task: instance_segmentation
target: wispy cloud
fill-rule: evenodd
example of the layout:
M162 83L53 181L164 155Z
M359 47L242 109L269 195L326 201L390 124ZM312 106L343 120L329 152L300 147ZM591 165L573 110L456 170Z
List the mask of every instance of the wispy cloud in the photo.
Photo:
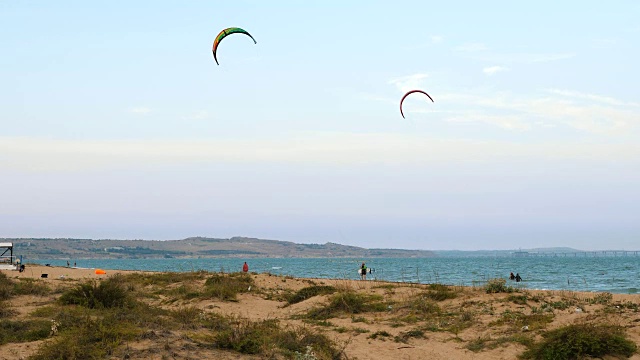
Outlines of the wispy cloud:
M208 112L203 110L199 111L197 111L189 115L185 116L182 117L182 120L201 120L208 119L210 116Z
M488 47L483 43L467 43L460 45L453 48L454 51L461 52L469 53L482 52L488 50Z
M424 73L419 73L415 74L392 79L387 83L394 85L399 91L406 92L413 89L420 88L424 79L428 77L428 74Z
M129 112L136 114L139 114L144 115L148 114L152 111L150 108L142 106L138 107L135 107L130 109Z
M509 71L509 68L501 66L492 66L490 67L485 67L482 72L489 76L493 75L499 72Z
M434 44L438 44L443 42L444 39L443 36L437 35L432 35L430 38L432 43Z
M475 54L477 53L468 54L469 57L482 61L507 64L522 63L539 63L557 61L572 58L577 55L574 53L496 53L484 52Z
M321 163L335 165L345 164L388 163L393 164L410 163L499 161L516 156L526 156L539 159L585 159L629 161L637 163L640 158L640 144L636 142L588 143L546 142L530 145L514 142L432 138L419 135L378 133L367 134L345 133L309 133L276 140L236 140L222 139L200 140L136 140L120 141L98 140L74 140L0 137L0 148L4 152L0 162L0 168L34 172L60 172L123 168L154 164L251 163ZM478 121L499 121L501 126L518 128L523 125L506 117L502 119L483 118Z
M478 111L467 111L462 114L450 117L446 120L452 122L481 122L497 126L507 130L522 131L527 131L531 129L531 125L525 121L518 115L504 115L488 114Z
M638 104L625 102L611 97L588 94L573 91L552 89L547 91L547 96L535 96L531 97L506 93L501 93L481 95L465 93L455 94L439 94L440 107L446 109L450 106L466 109L443 120L461 122L482 122L498 126L505 129L524 131L536 128L552 128L560 126L584 132L606 136L629 136L636 130L640 128L640 112L638 108Z
M585 93L574 91L565 90L559 89L548 89L547 91L552 94L560 95L565 97L577 99L581 99L593 101L607 104L617 106L628 106L639 107L640 103L632 102L627 102L616 99L611 97L599 95Z

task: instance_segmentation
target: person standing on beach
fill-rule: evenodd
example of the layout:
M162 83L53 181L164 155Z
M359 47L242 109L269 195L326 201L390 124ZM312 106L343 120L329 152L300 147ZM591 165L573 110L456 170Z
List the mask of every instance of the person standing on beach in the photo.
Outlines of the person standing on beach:
M362 280L366 280L366 277L367 269L364 262L363 262L360 269L361 279Z
M242 271L244 272L248 272L249 268L247 262L244 262L243 268Z

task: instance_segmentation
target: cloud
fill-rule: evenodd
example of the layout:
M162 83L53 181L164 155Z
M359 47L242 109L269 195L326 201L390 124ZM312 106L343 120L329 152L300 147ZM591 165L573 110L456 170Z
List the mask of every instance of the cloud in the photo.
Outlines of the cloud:
M483 43L467 43L456 47L454 47L454 51L460 52L471 53L480 52L488 50L488 47Z
M133 107L135 108L131 108L130 111L131 113L145 115L149 114L152 110L150 108L146 107Z
M428 77L428 74L422 73L419 73L406 76L393 79L387 83L397 86L395 87L402 92L406 92L413 89L420 88L422 84L422 80Z
M499 72L508 71L509 69L505 67L499 66L492 66L490 67L486 67L483 69L483 73L490 76L495 74Z
M558 89L548 89L547 91L550 93L570 98L581 99L593 101L607 104L617 106L625 106L640 107L640 103L622 101L611 97L604 96L573 91Z
M197 111L189 115L185 116L182 117L182 120L201 120L208 119L210 116L208 112L203 110L199 111Z
M432 35L430 38L432 43L434 44L438 44L443 42L444 38L442 36L438 35Z
M455 122L481 122L497 126L507 130L522 131L527 131L531 129L531 125L525 121L520 117L516 115L490 115L477 111L467 111L461 115L449 117L446 121Z
M634 130L640 129L640 112L636 103L629 103L611 97L588 94L573 91L552 89L545 92L550 95L544 96L526 96L507 93L494 93L480 94L468 93L438 94L439 108L443 110L454 109L459 111L441 120L456 122L482 122L498 126L505 129L524 131L539 128L549 129L558 127L571 128L578 131L605 136L634 136Z
M413 134L365 133L320 133L300 134L285 139L261 140L231 140L227 139L193 140L68 140L60 139L0 137L0 147L3 155L0 159L0 168L4 170L38 172L62 172L112 169L170 164L247 163L295 163L336 165L359 164L403 164L469 162L499 162L516 157L536 158L542 161L556 159L583 160L609 160L639 162L640 156L640 144L636 142L589 143L560 141L529 144L505 141L483 141L467 139L444 139ZM500 120L486 118L479 121L499 121L504 126L522 126L507 117Z
M576 56L576 53L481 53L479 54L471 54L467 55L474 59L482 61L507 64L522 63L526 64L535 63L542 63L568 59Z

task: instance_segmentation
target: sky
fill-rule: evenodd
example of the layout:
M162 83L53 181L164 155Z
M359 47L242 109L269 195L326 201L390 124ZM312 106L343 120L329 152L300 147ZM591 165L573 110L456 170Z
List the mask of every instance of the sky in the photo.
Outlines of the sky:
M348 1L75 1L0 0L0 237L50 237L138 239L180 239L192 236L219 237L245 236L308 243L334 242L364 247L439 250L509 249L566 246L585 250L640 249L640 41L640 1L596 1ZM226 27L240 27L251 33L258 43L241 34L230 35L219 44L217 66L210 51L215 36ZM404 101L404 120L398 104L405 91L422 88L435 102L414 93Z

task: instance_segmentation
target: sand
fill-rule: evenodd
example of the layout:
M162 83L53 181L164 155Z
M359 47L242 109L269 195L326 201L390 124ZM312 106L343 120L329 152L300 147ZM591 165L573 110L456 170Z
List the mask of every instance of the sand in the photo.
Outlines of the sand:
M533 331L538 340L542 332L573 323L600 322L624 326L629 339L640 345L640 314L638 310L640 295L614 294L604 305L592 300L599 294L582 292L526 290L518 293L487 294L482 288L453 287L458 297L437 302L443 313L460 314L448 318L451 323L464 314L473 318L460 331L452 330L451 324L435 324L450 330L425 332L423 337L411 337L404 341L395 341L394 337L402 335L420 326L424 328L429 321L419 320L415 322L398 320L409 315L400 309L405 302L426 290L427 285L352 280L304 279L263 274L252 274L255 284L253 290L240 295L237 302L226 302L215 299L196 299L190 302L171 303L168 307L195 306L206 312L211 311L255 320L278 319L285 325L310 327L325 334L343 346L346 359L514 359L527 348L515 342L506 342L476 352L469 350L469 345L480 339L492 341L522 332ZM317 296L287 307L278 294L294 292L311 284L330 285L363 293L380 295L386 300L393 300L397 309L331 318L329 326L306 323L295 316L327 303L328 296ZM133 349L128 359L158 358L189 359L260 359L264 357L244 355L228 351L206 351L185 345L180 333L168 338L140 340L137 344L128 344ZM132 271L106 270L106 274L100 276L92 269L28 265L25 272L2 270L10 279L29 278L45 282L53 288L68 287L87 280L104 279L119 273L131 273ZM563 309L552 309L553 320L542 329L523 330L520 323L505 321L505 314L514 313L531 314L550 304L562 302L574 304ZM40 306L55 299L60 293L44 296L18 296L7 302L17 312L16 319L23 318ZM43 341L0 345L0 359L16 359L25 358L36 351ZM170 354L152 353L145 350L161 347L157 342L168 342L168 339L184 346L173 346ZM526 303L514 303L512 296L526 295ZM373 334L385 332L391 335L372 338ZM630 359L640 359L640 354L635 354Z

